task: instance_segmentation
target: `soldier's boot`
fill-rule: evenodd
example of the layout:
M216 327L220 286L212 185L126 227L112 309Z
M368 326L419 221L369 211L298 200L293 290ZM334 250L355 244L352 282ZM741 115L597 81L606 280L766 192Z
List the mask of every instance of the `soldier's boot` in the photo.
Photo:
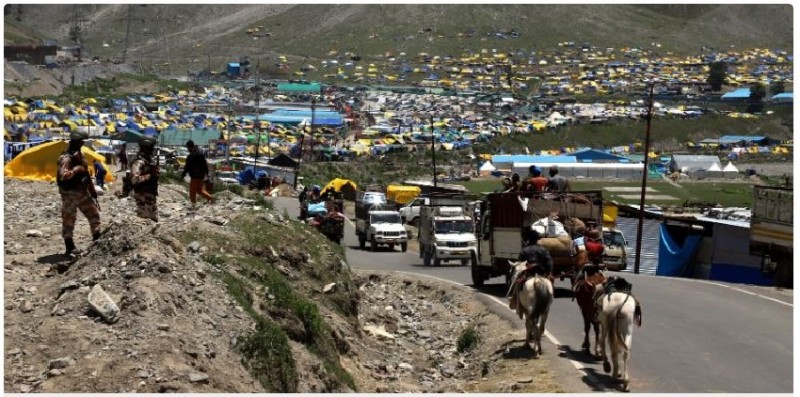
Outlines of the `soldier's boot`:
M72 259L77 258L82 252L76 248L76 247L72 238L64 238L66 250L65 255L65 256Z

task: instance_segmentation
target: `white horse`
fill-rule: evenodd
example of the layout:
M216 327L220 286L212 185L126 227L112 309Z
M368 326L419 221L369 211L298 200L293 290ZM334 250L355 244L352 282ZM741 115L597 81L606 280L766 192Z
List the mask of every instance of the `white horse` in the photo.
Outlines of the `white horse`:
M601 326L600 353L603 359L603 367L606 374L611 371L605 348L607 342L611 352L613 367L613 378L622 380L622 391L629 391L629 377L628 372L633 329L635 323L640 326L641 322L641 312L637 311L635 298L630 294L622 292L614 292L602 296L600 300L599 319ZM622 371L620 372L618 361L619 352L623 354Z
M542 351L541 342L541 338L545 330L545 325L554 296L553 288L552 284L548 278L537 275L526 280L524 284L517 292L517 313L521 320L525 315L526 331L526 345L533 348L534 352L534 358L538 358ZM535 343L531 347L531 341Z

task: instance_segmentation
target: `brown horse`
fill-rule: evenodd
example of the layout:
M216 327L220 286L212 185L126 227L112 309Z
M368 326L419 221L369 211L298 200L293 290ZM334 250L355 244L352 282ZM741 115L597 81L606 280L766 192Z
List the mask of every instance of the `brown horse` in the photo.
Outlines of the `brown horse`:
M583 318L584 326L584 340L581 348L587 353L591 353L590 334L590 328L594 327L595 341L594 357L600 357L599 343L600 325L596 315L597 309L595 305L595 295L598 288L602 288L600 284L594 284L581 279L573 290L574 295L580 309Z

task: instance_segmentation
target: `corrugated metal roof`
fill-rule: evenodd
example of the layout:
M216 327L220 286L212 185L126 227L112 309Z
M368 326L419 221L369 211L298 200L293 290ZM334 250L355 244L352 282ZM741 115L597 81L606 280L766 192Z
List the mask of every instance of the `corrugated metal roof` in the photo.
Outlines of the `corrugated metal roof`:
M642 249L641 251L642 259L640 263L640 274L655 275L658 265L660 237L660 220L644 219L642 238ZM638 218L622 217L616 218L617 228L621 230L629 244L627 248L627 259L628 267L623 272L633 273L636 259L636 241L638 226Z

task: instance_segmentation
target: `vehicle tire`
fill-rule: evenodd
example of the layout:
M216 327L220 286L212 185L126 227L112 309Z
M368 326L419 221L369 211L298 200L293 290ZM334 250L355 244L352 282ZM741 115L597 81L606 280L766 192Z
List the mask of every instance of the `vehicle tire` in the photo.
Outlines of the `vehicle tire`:
M359 235L358 237L359 243L359 248L363 250L364 249L366 244L366 240L364 236L363 235Z
M471 264L471 275L473 286L478 287L483 286L485 279L480 272L478 267L478 263L476 258L473 254Z
M460 262L461 262L461 266L467 266L465 265L469 264L469 260L467 259L461 259Z
M401 250L402 252L406 252L407 250L408 244L406 243L401 243Z
M392 244L389 244L389 248L391 252L392 251L394 250L394 246L396 245Z
M378 243L373 239L371 239L370 242L370 250L374 252L375 251L376 251L378 247Z
M441 259L437 258L434 254L433 263L434 261L434 266L439 267L437 266L441 266Z
M409 223L410 225L415 227L419 227L419 217L414 217Z
M425 267L429 267L431 264L431 255L430 253L426 251L423 255L423 263Z

